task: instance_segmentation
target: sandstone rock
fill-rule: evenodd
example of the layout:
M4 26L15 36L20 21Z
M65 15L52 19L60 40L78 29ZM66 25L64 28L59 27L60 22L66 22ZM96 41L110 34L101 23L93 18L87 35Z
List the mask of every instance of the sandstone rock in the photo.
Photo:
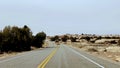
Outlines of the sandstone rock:
M116 56L115 59L116 62L120 62L120 56Z

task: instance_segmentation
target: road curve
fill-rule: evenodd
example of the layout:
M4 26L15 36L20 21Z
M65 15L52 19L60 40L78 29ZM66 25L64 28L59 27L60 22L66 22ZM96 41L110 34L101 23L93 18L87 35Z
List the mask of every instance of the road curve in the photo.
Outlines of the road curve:
M86 53L75 49L66 45L62 44L57 46L59 46L59 47L53 55L54 56L50 56L52 57L48 59L50 60L46 60L49 61L44 63L46 63L44 68L119 68L120 66L120 65L110 62L106 60L101 59L94 56L90 55ZM54 43L50 43L50 46L47 48L40 50L39 49L37 50L32 51L23 53L10 58L4 59L5 60L0 60L0 68L38 68L38 67L51 53L53 51L57 48L55 44Z

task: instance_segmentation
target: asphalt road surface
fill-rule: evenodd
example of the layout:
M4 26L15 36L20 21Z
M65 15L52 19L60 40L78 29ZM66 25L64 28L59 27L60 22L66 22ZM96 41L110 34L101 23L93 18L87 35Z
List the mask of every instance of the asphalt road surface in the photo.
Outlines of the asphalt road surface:
M88 54L84 52L77 50L64 44L58 45L53 44L55 43L51 43L50 42L49 47L48 47L44 49L39 49L28 52L27 52L20 54L17 55L13 57L11 57L4 59L0 59L0 68L120 68L120 65L112 62L107 61Z

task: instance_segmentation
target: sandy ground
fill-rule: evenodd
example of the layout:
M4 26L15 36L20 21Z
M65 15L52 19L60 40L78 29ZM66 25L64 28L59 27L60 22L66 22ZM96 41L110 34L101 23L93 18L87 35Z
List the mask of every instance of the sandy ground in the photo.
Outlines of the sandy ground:
M86 52L93 55L107 60L115 62L120 63L120 52L108 52L104 50L106 47L106 46L99 47L99 48L95 46L91 46L87 44L88 45L82 45L79 43L72 43L72 45L73 47Z
M24 51L22 52L16 52L6 53L0 54L0 59L2 59L10 57L15 56L19 54L25 53L26 52L30 52L28 51ZM38 48L32 47L32 50L39 50L37 49L41 50L45 48Z
M1 59L14 56L25 52L29 52L28 51L25 51L21 52L16 52L6 53L0 54L0 59ZM48 42L44 42L46 43L42 46L44 47L42 48L31 47L31 50L35 50L40 49L38 50L46 48L48 46Z
M14 56L20 53L16 52L12 52L14 53L6 53L0 54L0 59L1 59Z

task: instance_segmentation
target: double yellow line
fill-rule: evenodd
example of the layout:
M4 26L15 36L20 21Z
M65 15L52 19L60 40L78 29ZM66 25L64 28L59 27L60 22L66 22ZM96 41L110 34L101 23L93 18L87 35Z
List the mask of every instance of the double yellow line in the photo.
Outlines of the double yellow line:
M39 64L37 68L44 68L46 65L54 55L58 49L60 47L56 46L58 47L54 49L56 50L54 50L49 54L47 58L45 58L45 59L40 65Z

